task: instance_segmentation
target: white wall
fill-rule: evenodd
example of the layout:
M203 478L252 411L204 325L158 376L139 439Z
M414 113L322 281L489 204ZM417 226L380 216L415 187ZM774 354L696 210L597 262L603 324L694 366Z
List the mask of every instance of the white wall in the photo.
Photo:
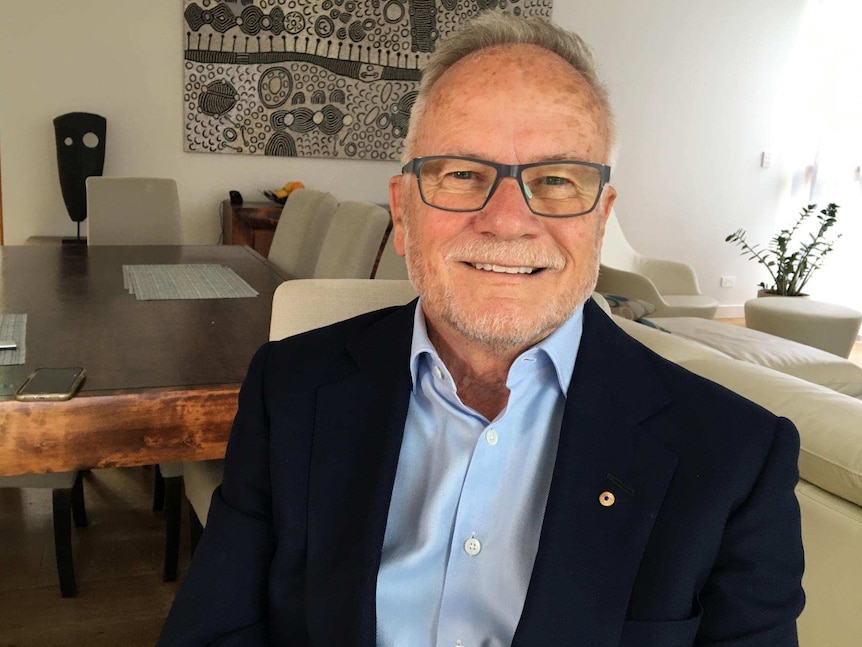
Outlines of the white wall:
M789 187L787 173L780 163L769 169L759 168L761 150L778 146L774 126L783 112L778 98L788 83L797 83L789 66L806 0L730 0L716 4L681 0L556 0L555 21L582 34L594 47L611 90L619 127L621 148L612 181L618 189L617 215L632 244L644 254L687 261L696 268L703 291L732 306L750 299L765 274L723 239L741 226L748 229L753 240L766 243L788 216L778 208ZM0 144L2 148L3 212L6 244L20 244L30 235L69 235L75 232L63 205L58 182L51 120L59 114L80 109L108 117L107 175L146 175L174 177L179 182L186 242L211 243L219 239L218 204L230 189L238 189L249 199L261 199L259 189L280 187L286 180L299 180L340 197L385 202L387 178L398 170L396 163L197 154L182 151L181 95L183 35L180 0L141 3L130 0L81 0L74 3L53 3L49 12L42 3L5 2L0 23ZM862 225L846 234L812 288L813 296L862 308L862 291L850 280L862 275ZM719 277L737 276L737 288L719 288ZM860 221L859 214L842 213L844 221Z
M750 242L766 243L805 202L804 198L791 203L792 212L786 213L790 171L782 164L779 126L787 111L780 99L804 91L804 79L795 77L791 62L807 0L733 0L709 3L684 0L653 0L647 3L624 0L556 1L554 21L581 34L593 47L611 91L619 128L620 152L611 181L619 190L616 213L632 245L644 254L686 261L696 268L702 290L726 304L739 305L753 296L758 282L769 278L759 265L745 259L723 238L741 227L748 230ZM812 296L862 309L862 292L857 283L862 274L862 214L845 208L838 221L845 234L819 275L810 284ZM760 169L760 154L767 148L779 153L775 165L768 169ZM720 276L736 276L736 288L719 288ZM723 308L719 314L732 314L739 309Z

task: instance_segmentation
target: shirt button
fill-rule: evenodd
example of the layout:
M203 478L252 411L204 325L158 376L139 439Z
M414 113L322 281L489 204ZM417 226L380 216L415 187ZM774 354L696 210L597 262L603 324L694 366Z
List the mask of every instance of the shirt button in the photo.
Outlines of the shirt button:
M485 434L485 439L488 445L493 446L497 444L498 440L498 435L493 428L487 430Z
M478 555L481 550L481 543L476 538L472 537L466 541L464 545L464 548L468 555L473 556Z
M433 368L433 372L434 376L438 379L442 379L443 375L441 370L436 364Z

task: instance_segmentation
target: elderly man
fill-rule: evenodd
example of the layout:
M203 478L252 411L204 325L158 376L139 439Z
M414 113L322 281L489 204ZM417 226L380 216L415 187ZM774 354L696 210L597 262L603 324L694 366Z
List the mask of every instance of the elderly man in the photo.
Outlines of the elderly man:
M589 298L596 279L601 238L616 192L608 183L613 127L606 91L597 79L588 50L578 37L544 22L487 14L443 44L426 69L410 125L403 173L389 183L396 249L405 255L419 303L374 313L261 348L252 362L228 449L224 482L215 494L206 532L163 632L161 644L492 647L516 645L784 647L796 644L795 620L803 605L799 514L794 495L798 438L792 424L660 358L622 333Z

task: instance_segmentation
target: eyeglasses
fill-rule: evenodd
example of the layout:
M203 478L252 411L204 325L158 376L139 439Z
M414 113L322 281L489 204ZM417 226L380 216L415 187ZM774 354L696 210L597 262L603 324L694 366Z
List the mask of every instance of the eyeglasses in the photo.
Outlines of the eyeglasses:
M417 176L420 194L424 203L432 207L452 212L469 212L481 210L489 201L503 178L511 177L517 180L529 208L536 215L561 218L584 215L594 210L604 187L610 180L610 166L587 162L564 160L508 165L467 157L451 156L427 156L413 159L402 168L402 173L411 173Z

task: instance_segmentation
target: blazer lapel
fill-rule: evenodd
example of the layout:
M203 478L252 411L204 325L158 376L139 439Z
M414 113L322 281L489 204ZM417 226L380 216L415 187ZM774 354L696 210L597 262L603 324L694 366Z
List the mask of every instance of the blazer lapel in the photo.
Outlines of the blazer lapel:
M541 644L560 644L561 638L577 636L579 644L601 647L618 644L636 572L658 511L677 463L676 455L642 430L638 424L665 406L669 399L654 375L642 351L590 301L585 306L584 331L566 403L559 444L537 555L525 604L512 647L528 647Z
M376 645L376 582L391 495L409 402L410 382L409 357L415 301L373 324L358 338L348 343L347 350L357 367L341 379L319 389L309 485L309 518L307 584L309 633L314 644L341 645Z

